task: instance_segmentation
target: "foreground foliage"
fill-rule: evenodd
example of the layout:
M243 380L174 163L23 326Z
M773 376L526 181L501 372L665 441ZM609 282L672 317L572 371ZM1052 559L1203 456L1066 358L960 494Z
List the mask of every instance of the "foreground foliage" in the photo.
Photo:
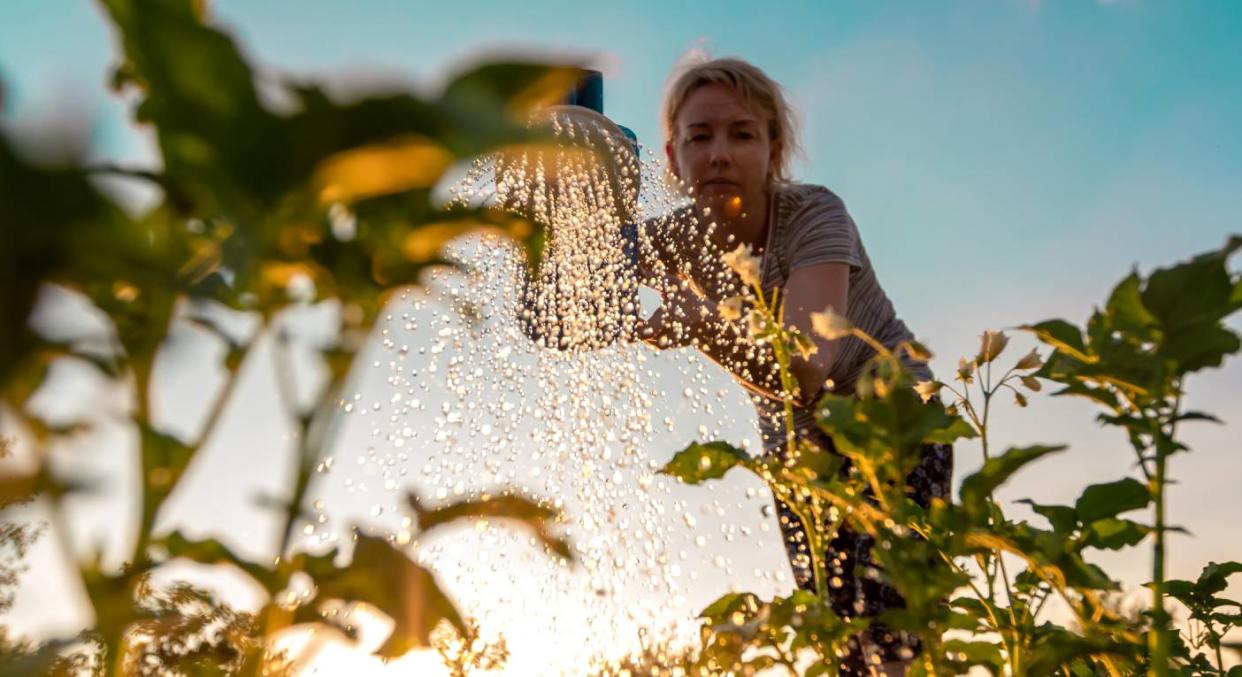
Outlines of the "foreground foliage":
M310 82L259 80L231 37L208 24L201 2L186 0L103 0L123 52L112 85L137 97L135 119L155 132L161 166L138 169L35 157L0 135L0 321L7 333L0 345L0 396L33 448L34 467L0 475L0 507L40 496L53 535L63 536L60 499L86 487L47 461L50 450L70 436L89 434L90 420L48 421L29 405L57 363L83 361L133 397L125 423L137 432L134 453L141 465L140 508L124 567L107 567L90 553L75 563L93 609L94 625L79 635L37 646L5 643L0 674L29 674L90 668L107 674L274 674L298 669L325 638L351 638L357 629L341 602L383 612L395 626L378 654L390 658L431 643L433 629L449 628L440 649L457 666L496 664L504 659L503 648L476 647L477 633L442 592L433 574L412 559L404 538L354 534L347 547L312 553L295 550L293 536L307 521L306 497L318 464L331 448L355 358L390 293L417 282L449 238L486 229L538 245L539 225L487 209L444 209L431 199L431 190L453 163L508 145L538 142L524 121L531 108L559 99L578 76L577 69L524 63L489 63L460 74L433 100L398 91L341 103ZM280 537L266 561L248 561L217 540L156 531L165 506L216 431L243 371L263 340L272 344L294 442L294 469L286 495L270 501L283 517ZM191 327L215 336L223 348L224 385L215 393L197 434L182 437L163 429L152 407L153 377L174 333ZM527 499L501 493L442 507L424 507L410 496L415 536L459 520L486 516L529 529L556 557L570 557L569 547L552 530L557 514ZM227 568L264 589L268 600L253 614L224 607L210 592L187 585L155 588L151 576L178 559ZM284 323L288 309L322 303L336 312L335 333L315 349L325 370L308 402L289 364L290 342ZM134 217L98 188L99 176L141 182L158 189L156 206ZM73 334L80 328L57 321L56 298L84 300L105 323L103 334ZM300 651L281 650L275 642L290 629L304 629L313 639Z
M841 618L829 607L825 583L833 574L822 556L824 544L842 525L874 537L877 575L903 595L907 608L888 611L875 620L919 638L924 651L913 662L911 674L957 674L978 666L994 674L1224 674L1223 635L1242 621L1242 603L1219 596L1242 563L1209 563L1197 581L1165 580L1167 522L1165 497L1171 457L1190 450L1178 439L1182 423L1220 421L1210 414L1183 409L1186 378L1239 352L1239 338L1223 321L1242 308L1242 277L1229 272L1227 260L1242 244L1236 236L1223 247L1143 277L1136 272L1122 280L1082 327L1060 318L1021 327L1053 350L1046 357L1033 350L1006 369L1000 363L1009 338L1002 332L986 332L977 355L961 360L953 382L914 383L898 356L928 359L927 349L914 342L890 351L830 312L815 318L816 331L831 340L853 335L870 343L876 353L853 398L827 394L818 403L818 425L831 436L839 457L791 435L786 443L797 451L786 460L751 457L726 442L694 444L678 453L662 471L693 485L722 477L735 467L757 474L809 525L817 594L801 591L766 602L749 593L727 594L702 611L705 626L699 667L709 671L734 669L746 675L777 664L802 675L836 674L847 641L871 621ZM1048 505L1026 500L1047 526L1009 518L993 493L1029 464L1066 447L1039 444L996 452L989 444L989 416L996 396L1007 390L1020 407L1048 381L1061 387L1053 396L1078 395L1103 408L1098 420L1123 431L1134 450L1140 476L1087 486L1073 505ZM978 437L985 458L981 469L963 480L955 503L936 500L925 510L907 496L906 477L919 461L923 445ZM1118 613L1111 601L1120 584L1086 558L1090 550L1118 550L1151 544L1150 606L1134 619ZM806 341L779 321L779 303L754 286L752 301L764 332L756 338L769 344L783 372ZM1168 607L1170 596L1187 607L1192 625L1184 636L1173 627ZM1047 620L1044 608L1055 597L1073 613L1072 628ZM1133 518L1138 510L1150 511L1151 523Z
M0 344L0 414L15 419L36 463L0 473L0 510L32 505L49 515L47 537L63 536L60 501L90 487L47 461L53 447L89 431L90 420L46 421L30 404L58 363L83 362L126 391L141 475L138 518L124 566L108 567L96 553L72 553L95 618L83 633L38 645L0 635L0 674L97 673L272 674L295 671L312 657L317 642L356 635L346 603L369 606L389 617L395 627L378 651L387 658L433 644L458 674L498 666L507 652L503 642L487 643L411 554L405 540L465 518L508 519L563 559L572 551L555 533L556 514L536 502L504 493L446 506L425 506L410 496L411 535L384 537L358 532L345 548L307 553L293 547L316 468L335 440L340 404L362 344L392 291L416 283L450 237L486 228L539 248L540 225L486 209L442 209L430 191L454 162L512 144L539 142L522 123L531 107L556 99L577 74L573 69L514 63L484 65L459 75L434 100L397 92L341 103L310 82L259 82L234 40L205 21L201 3L184 0L105 0L124 54L113 83L139 99L135 117L156 133L161 167L139 169L35 157L0 134L0 322L8 332ZM1165 579L1166 490L1183 423L1216 419L1183 408L1186 378L1239 351L1239 340L1223 321L1242 307L1242 282L1225 265L1242 240L1147 276L1127 276L1083 326L1057 319L1024 327L1052 352L1027 354L1002 371L1006 335L990 332L948 383L913 383L899 356L927 359L923 346L880 347L854 398L827 396L819 403L819 424L832 436L841 458L792 438L789 462L750 457L723 441L693 445L676 455L664 471L692 484L711 481L738 467L761 476L810 525L815 553L842 524L876 538L878 571L909 603L879 620L919 638L925 649L912 666L915 674L956 674L976 666L996 674L1220 674L1228 631L1242 624L1240 603L1222 596L1239 563L1211 563L1195 581ZM218 428L241 373L265 340L275 354L297 459L285 495L275 502L283 523L271 559L251 562L217 540L156 529L166 505ZM1049 382L1102 408L1101 421L1126 432L1140 474L1086 487L1072 506L1029 503L1044 523L1010 519L993 494L1029 464L1065 448L1039 444L996 452L989 445L989 418L996 395L1011 393L1019 405ZM696 656L658 650L632 658L617 670L751 673L774 666L813 675L837 672L837 657L868 621L838 618L824 599L832 571L815 559L816 590L765 601L750 593L727 594L704 610L703 642ZM171 335L189 325L217 337L225 379L196 434L182 437L162 428L152 406L152 382ZM981 469L964 480L956 500L922 508L905 495L905 478L926 443L980 439L985 459ZM308 401L288 366L287 312L320 302L336 310L332 339L316 347L325 371ZM254 581L267 595L260 609L244 614L190 584L156 587L152 576L178 560L217 566ZM1146 546L1153 548L1149 609L1135 618L1115 610L1116 581L1088 560L1088 552ZM779 303L756 290L757 338L769 343L791 392L790 362L808 343L780 323ZM151 184L159 195L156 206L134 217L97 187L104 176ZM103 334L73 334L55 321L55 293L85 301L107 325ZM12 584L35 531L4 521L0 586ZM837 316L816 323L826 337L863 336ZM1048 621L1046 608L1056 598L1073 612L1072 628ZM1190 613L1187 632L1175 632L1168 611L1170 597ZM309 645L294 652L280 641L297 630L313 631ZM262 92L279 88L280 106Z

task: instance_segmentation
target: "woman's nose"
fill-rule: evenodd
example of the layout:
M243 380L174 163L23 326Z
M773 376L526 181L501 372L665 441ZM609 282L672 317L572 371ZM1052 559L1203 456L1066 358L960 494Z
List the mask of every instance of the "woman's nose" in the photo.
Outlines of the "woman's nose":
M712 143L708 152L708 161L711 166L727 166L731 161L727 146L723 143L718 141Z

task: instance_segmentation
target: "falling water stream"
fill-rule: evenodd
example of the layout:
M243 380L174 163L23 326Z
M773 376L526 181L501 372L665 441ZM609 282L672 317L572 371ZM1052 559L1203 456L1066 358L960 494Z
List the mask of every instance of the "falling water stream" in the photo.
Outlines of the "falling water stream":
M682 487L655 471L690 440L730 439L747 446L757 442L752 410L740 388L693 350L657 352L636 339L639 319L657 305L660 289L639 291L635 255L651 255L650 228L689 203L648 152L644 159L604 117L550 110L537 122L553 130L559 143L479 158L450 193L455 204L498 207L547 224L546 246L536 271L531 272L520 248L503 236L484 233L453 241L445 254L458 265L431 277L426 288L401 295L390 304L373 364L385 375L381 395L356 396L346 407L367 414L366 447L350 463L342 478L347 488L372 500L371 516L397 532L399 542L418 538L399 510L401 492L410 489L432 504L510 490L559 508L567 522L558 528L571 540L576 562L564 563L537 548L533 539L501 523L482 523L419 543L417 552L486 635L504 634L515 672L537 664L542 674L577 674L648 646L680 645L698 638L694 612L732 587L774 591L790 587L767 492L757 480L738 476L716 487ZM542 646L540 659L517 655L524 646ZM388 495L376 503L378 487ZM702 252L717 255L705 242Z

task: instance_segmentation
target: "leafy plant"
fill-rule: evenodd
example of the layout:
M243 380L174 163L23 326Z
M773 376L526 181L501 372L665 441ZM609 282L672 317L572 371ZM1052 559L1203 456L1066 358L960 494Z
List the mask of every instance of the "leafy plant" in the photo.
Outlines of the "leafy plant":
M887 627L918 637L924 650L912 665L912 674L955 674L976 666L997 674L1167 674L1171 671L1224 674L1221 636L1236 624L1235 602L1215 597L1240 564L1211 564L1197 583L1164 581L1165 543L1164 495L1170 455L1188 448L1175 437L1179 422L1218 419L1181 408L1186 375L1218 365L1240 348L1238 337L1222 321L1242 307L1242 280L1225 266L1242 239L1234 236L1223 248L1143 277L1134 272L1122 281L1083 329L1061 319L1023 327L1053 349L1046 359L1034 350L994 378L993 372L1009 340L1003 332L986 332L975 357L960 360L954 382L913 382L898 353L926 360L930 353L916 342L889 350L831 311L813 317L816 332L830 340L854 335L870 344L875 353L851 397L826 394L817 405L819 426L832 436L837 456L794 436L791 425L793 388L785 388L788 453L784 459L752 457L724 442L695 443L675 455L662 471L694 484L722 477L732 468L743 468L761 477L808 525L817 594L801 592L765 603L749 593L728 594L708 607L700 660L705 667L781 665L796 674L799 651L814 659L806 674L836 674L843 640L867 627L866 620L841 621L827 603L823 542L844 525L873 537L877 576L899 592L907 604L878 617ZM1073 506L1028 502L1050 529L1007 517L993 493L1030 463L1065 447L1038 444L994 453L988 441L993 398L1007 390L1021 407L1044 379L1064 386L1053 395L1080 395L1107 407L1100 421L1126 430L1143 475L1087 486ZM956 504L934 498L925 508L907 496L906 480L925 444L978 437L985 464L962 481ZM1088 550L1129 548L1152 541L1153 572L1151 609L1141 619L1126 618L1109 608L1117 583L1085 557ZM789 359L805 341L780 321L779 295L766 301L756 281L751 338L769 346L788 385ZM1199 626L1186 644L1171 627L1166 596L1182 600ZM1074 615L1073 631L1043 618L1045 604L1058 596ZM1151 506L1155 514L1150 526L1122 515ZM793 619L774 612L793 603L800 612ZM1194 651L1205 646L1215 651L1214 660ZM952 395L950 406L941 404L940 393ZM808 630L827 641L807 641Z

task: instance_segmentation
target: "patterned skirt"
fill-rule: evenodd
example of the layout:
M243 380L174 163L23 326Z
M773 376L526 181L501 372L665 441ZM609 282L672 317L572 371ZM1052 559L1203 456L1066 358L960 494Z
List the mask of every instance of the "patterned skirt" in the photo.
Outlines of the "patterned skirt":
M904 608L905 602L895 589L879 580L881 567L874 562L872 555L873 538L842 527L830 542L824 555L831 573L829 597L833 611L844 618L873 618L889 609ZM869 654L876 656L883 662L910 660L920 651L920 644L917 638L873 622L866 634L871 649L865 652L859 637L853 639L840 667L843 675L870 674L867 666L875 660ZM907 478L908 493L914 501L924 508L928 507L932 498L950 499L954 450L948 444L929 444L924 447L922 461ZM816 593L804 525L786 503L774 497L786 550L798 588ZM836 453L831 438L819 431L812 433L819 446ZM783 446L773 452L783 454Z

